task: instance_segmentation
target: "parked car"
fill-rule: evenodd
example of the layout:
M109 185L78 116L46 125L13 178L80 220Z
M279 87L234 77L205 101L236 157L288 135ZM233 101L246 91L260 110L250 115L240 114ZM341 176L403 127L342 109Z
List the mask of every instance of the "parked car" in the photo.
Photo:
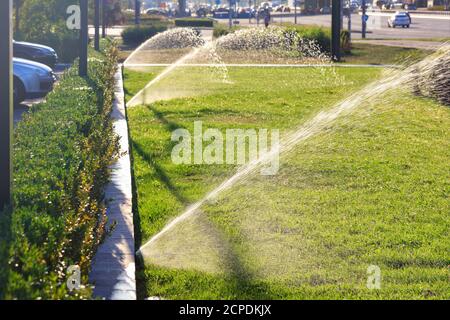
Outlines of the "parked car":
M237 18L240 19L245 19L252 18L254 17L254 13L251 8L239 8L237 12Z
M417 6L414 4L405 4L404 7L405 10L417 10Z
M53 86L57 79L51 68L46 65L36 62L19 58L13 58L13 74L14 88L13 92L15 104L21 103L28 98L38 98L43 97L53 90Z
M146 14L149 15L162 16L166 16L168 15L167 11L159 8L151 8L147 10L146 9Z
M331 12L331 8L329 7L324 7L320 9L320 13L323 14L330 14Z
M394 28L398 26L405 27L409 28L411 23L409 15L404 12L398 12L400 13L395 13L395 14L388 18L388 27L390 27Z
M229 17L229 9L227 8L217 8L213 13L213 18L220 19L228 19ZM232 9L231 13L233 17L234 15L234 13Z
M281 12L290 13L291 11L290 7L284 5L280 5L276 7L275 8L275 12Z
M50 47L38 44L33 43L13 41L13 45L14 57L21 58L41 63L53 68L58 61L58 56L54 49Z

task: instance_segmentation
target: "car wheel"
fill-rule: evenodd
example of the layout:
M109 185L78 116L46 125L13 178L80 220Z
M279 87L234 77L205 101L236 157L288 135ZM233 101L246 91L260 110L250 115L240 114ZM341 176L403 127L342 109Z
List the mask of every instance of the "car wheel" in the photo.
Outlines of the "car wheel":
M407 28L410 28L410 25L407 25Z
M394 24L391 26L394 28L396 28L396 25Z
M25 89L23 84L18 78L14 78L13 89L13 94L14 104L17 105L24 101L25 99Z

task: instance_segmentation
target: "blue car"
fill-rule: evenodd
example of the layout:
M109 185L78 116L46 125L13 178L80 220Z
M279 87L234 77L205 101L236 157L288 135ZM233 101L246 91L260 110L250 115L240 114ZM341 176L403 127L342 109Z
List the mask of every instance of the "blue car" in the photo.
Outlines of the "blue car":
M25 59L41 63L53 68L58 61L58 56L54 49L47 46L42 45L33 43L13 41L13 45L14 57Z

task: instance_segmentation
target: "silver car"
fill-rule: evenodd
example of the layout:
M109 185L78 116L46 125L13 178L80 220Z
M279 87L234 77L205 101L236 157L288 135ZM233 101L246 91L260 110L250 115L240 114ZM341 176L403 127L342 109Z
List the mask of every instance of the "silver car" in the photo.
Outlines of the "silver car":
M405 27L409 28L411 22L409 14L408 14L404 12L400 12L393 15L388 19L388 27L390 27L394 28L398 26Z
M43 64L19 58L14 58L13 61L14 87L14 101L16 104L20 103L26 99L38 98L43 97L53 90L53 86L56 80L56 76L53 72L51 68Z

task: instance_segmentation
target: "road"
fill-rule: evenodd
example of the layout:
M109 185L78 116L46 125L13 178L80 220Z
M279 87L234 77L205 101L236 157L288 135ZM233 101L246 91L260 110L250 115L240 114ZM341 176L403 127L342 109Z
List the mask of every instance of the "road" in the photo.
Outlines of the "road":
M367 39L379 38L388 39L421 39L444 38L450 38L450 16L441 16L431 17L433 16L419 17L412 14L412 23L410 28L397 28L393 29L387 27L387 21L389 14L377 13L368 12L369 18L367 24ZM313 16L298 16L298 24L317 25L331 27L331 15L315 15ZM353 39L361 39L361 29L362 27L361 16L355 13L351 16L352 24L352 35ZM282 22L294 22L294 17L279 16L273 15L273 21L277 23ZM256 20L252 18L252 23L250 24L248 19L239 19L239 24L242 25L256 25ZM347 29L347 18L344 18L344 29ZM228 25L228 20L223 19L219 21Z
M410 28L397 28L393 29L387 27L387 19L392 14L380 12L368 12L369 18L367 24L367 39L379 38L388 39L423 39L450 38L450 15L433 15L417 14L411 13L412 21ZM313 24L330 27L331 25L331 15L298 15L298 24L306 24L311 25ZM361 39L361 29L362 27L361 16L356 13L351 16L352 24L352 35L354 39ZM125 26L115 26L107 29L107 35L114 37L120 37ZM295 18L290 13L289 17L273 14L273 22L289 22L294 23ZM250 24L248 19L238 19L240 25L249 25L256 26L256 20L252 19ZM228 24L228 19L219 19L219 23ZM348 19L344 17L344 29L347 29ZM91 26L89 29L90 36L94 34L94 28Z

